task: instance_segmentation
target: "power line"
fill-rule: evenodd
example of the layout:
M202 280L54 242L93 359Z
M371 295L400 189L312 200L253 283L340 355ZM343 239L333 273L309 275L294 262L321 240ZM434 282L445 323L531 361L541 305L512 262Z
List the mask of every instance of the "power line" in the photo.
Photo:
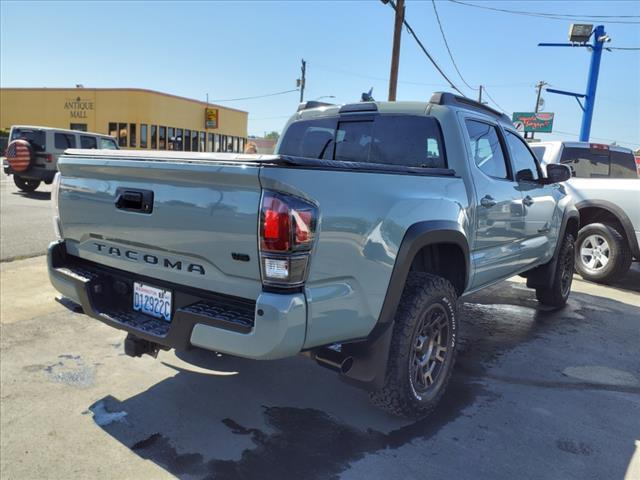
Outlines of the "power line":
M459 89L455 85L447 76L433 58L419 38L411 26L410 26L405 17L403 23L408 31L413 37L423 52L438 71L441 75L447 82L451 88L455 90L463 96L466 97L466 95ZM389 3L395 11L396 8L396 4L391 0Z
M245 100L257 99L262 98L280 95L299 91L298 88L284 91L255 96L227 99L218 99L210 100L211 103L218 102L227 102Z
M636 51L640 50L640 47L604 47L608 50L617 50L632 51Z
M483 91L496 107L503 113L507 115L509 115L493 98L486 89L487 88L483 86Z
M632 142L615 139L610 138L598 137L591 137L596 140L601 140L619 143L627 144L629 145L640 146L640 143L636 142ZM576 133L557 130L554 130L552 133L558 134L569 135L578 137L580 135Z
M639 16L625 15L608 16L590 15L582 15L562 14L538 12L532 12L516 10L512 10L469 3L458 0L449 0L450 2L468 7L472 7L503 13L518 15L529 16L555 20L567 21L572 19L576 20L592 18L593 19L606 19L607 23L632 24L640 24L638 21L616 20L620 18L639 18Z
M444 43L448 52L449 56L456 71L460 77L463 83L469 88L476 91L478 90L478 87L474 87L469 84L464 78L461 73L455 61L444 32L443 28L436 6L435 0L432 0L432 4L436 19L440 29Z

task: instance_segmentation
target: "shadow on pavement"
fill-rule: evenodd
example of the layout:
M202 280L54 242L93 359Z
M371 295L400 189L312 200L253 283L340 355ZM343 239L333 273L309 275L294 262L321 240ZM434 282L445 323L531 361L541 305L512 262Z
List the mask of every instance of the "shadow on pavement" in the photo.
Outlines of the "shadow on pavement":
M51 192L39 192L41 191L27 192L18 191L16 192L12 192L13 195L19 196L30 199L37 200L51 200Z
M274 479L294 478L315 479L336 478L354 462L369 454L387 449L393 450L416 440L428 439L449 423L461 418L472 418L478 409L471 407L480 400L491 403L502 397L487 387L488 372L504 354L533 340L559 333L557 342L564 342L573 330L580 331L589 317L589 306L597 297L577 294L571 308L555 311L539 309L531 291L503 284L482 294L470 295L463 307L463 327L457 368L444 398L434 413L424 420L412 422L391 417L369 405L365 393L344 384L334 375L302 357L266 362L257 362L196 350L160 357L177 374L124 401L108 395L90 407L97 424L113 437L144 459L150 460L179 478L209 478L224 479L247 478ZM447 459L440 458L440 462L457 463L469 447L462 440ZM492 455L497 463L511 461L509 451L497 448ZM102 421L98 416L99 411L120 419L126 414L123 421ZM575 383L575 388L590 388L583 383ZM402 466L398 465L398 478L403 478ZM421 460L426 466L430 460L426 457ZM555 443L552 453L558 454Z

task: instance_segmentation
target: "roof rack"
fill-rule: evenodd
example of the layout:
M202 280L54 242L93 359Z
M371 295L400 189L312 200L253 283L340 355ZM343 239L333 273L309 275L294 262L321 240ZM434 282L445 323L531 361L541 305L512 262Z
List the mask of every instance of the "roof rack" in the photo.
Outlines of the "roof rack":
M504 121L511 123L511 119L507 115L492 108L486 105L471 99L453 94L449 92L435 92L432 96L429 102L433 104L444 105L455 105L489 114Z
M335 104L324 102L312 100L300 103L297 109L298 112L303 110L321 107L326 106L335 106Z

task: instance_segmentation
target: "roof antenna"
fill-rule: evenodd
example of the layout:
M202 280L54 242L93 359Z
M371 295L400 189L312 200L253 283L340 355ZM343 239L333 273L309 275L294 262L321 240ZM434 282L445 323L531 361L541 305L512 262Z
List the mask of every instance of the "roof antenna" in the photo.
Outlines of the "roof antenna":
M372 96L373 87L372 86L368 92L363 92L361 95L361 102L366 102L375 101L373 97Z

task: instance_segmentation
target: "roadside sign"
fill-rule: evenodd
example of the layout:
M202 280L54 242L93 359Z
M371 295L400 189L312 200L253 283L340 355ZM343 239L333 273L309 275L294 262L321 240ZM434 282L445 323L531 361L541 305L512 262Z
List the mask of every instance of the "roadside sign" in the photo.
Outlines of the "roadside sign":
M518 123L523 123L523 130L519 130L517 131L532 132L542 132L551 133L553 124L554 113L530 112L514 112L512 118L513 122L517 129Z

